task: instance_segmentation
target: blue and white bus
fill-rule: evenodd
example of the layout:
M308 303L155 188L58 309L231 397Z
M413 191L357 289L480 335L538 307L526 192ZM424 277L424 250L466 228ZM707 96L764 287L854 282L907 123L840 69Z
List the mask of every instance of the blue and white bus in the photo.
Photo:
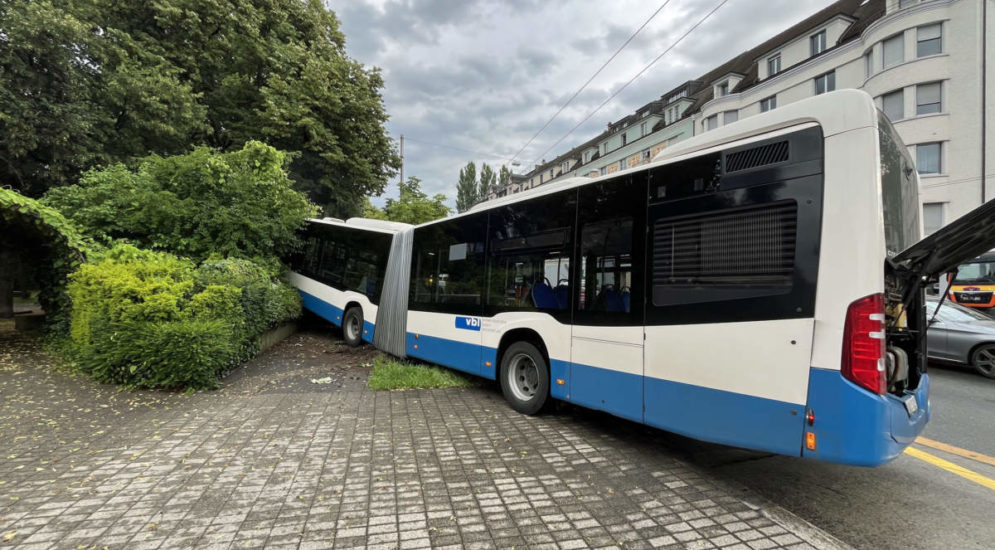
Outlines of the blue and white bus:
M290 283L299 289L304 308L342 328L344 341L351 346L357 346L364 341L372 343L378 306L383 289L384 277L394 235L411 227L406 224L366 219L355 219L344 221L332 218L326 218L319 220L310 220L304 232L302 252L291 259Z
M995 209L991 203L921 241L917 174L906 148L869 96L859 91L840 91L801 101L711 131L664 150L649 164L598 178L575 178L478 205L466 213L395 233L373 343L393 355L417 358L500 382L505 398L516 411L535 415L552 399L566 401L694 438L751 449L857 465L877 465L896 457L922 430L929 418L929 378L926 371L924 285L955 265L995 245ZM326 307L308 298L317 292L301 286L310 309Z

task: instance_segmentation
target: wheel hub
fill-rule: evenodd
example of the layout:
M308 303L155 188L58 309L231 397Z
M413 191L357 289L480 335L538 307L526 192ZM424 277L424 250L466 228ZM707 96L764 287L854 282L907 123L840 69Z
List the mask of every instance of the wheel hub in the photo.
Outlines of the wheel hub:
M525 401L531 400L536 394L539 384L539 370L532 358L526 354L518 354L512 360L507 374L509 385L516 398Z

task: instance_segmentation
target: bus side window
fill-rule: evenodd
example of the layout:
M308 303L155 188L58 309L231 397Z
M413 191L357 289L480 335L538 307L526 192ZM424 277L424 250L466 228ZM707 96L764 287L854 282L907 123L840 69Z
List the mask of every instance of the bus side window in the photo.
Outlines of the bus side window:
M570 296L571 252L576 200L576 191L570 190L523 203L513 204L492 210L489 214L488 279L487 306L496 310L513 309L533 309L568 312L570 308Z
M411 299L412 304L431 305L432 309L457 313L474 313L465 309L466 305L481 306L486 286L484 255L484 242L486 235L487 213L475 215L439 223L415 231L412 266Z
M613 313L629 313L631 309L632 265L631 245L633 228L633 221L631 217L623 217L588 223L581 226L581 239L580 276L584 289L579 306L581 310Z

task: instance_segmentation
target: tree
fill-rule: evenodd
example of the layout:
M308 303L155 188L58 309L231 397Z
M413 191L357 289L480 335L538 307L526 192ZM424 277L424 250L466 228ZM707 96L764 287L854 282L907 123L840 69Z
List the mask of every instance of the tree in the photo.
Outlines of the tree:
M498 179L498 187L502 189L509 185L511 182L511 178L512 172L506 165L502 165L499 172Z
M176 254L200 260L214 253L227 257L280 257L291 251L297 243L296 231L317 211L303 194L294 190L286 171L288 155L260 142L250 142L237 151L222 154L201 146L187 155L168 157L151 156L141 161L135 170L120 164L85 173L79 184L49 190L42 202L60 210L85 233L99 241L108 242L114 239L124 239L144 247L164 249Z
M481 168L478 195L478 201L483 200L491 193L496 183L496 174L488 164L484 163Z
M476 178L476 169L475 165L471 160L464 168L460 170L457 191L457 196L456 201L457 211L461 213L466 211L477 202L477 198L478 188Z
M201 131L204 112L190 83L183 80L179 69L160 56L142 48L127 34L94 22L96 11L93 0L70 3L42 0L30 2L0 1L0 136L0 180L36 197L47 188L74 182L85 168L153 151L169 152L182 150L191 135Z
M367 199L363 217L401 222L416 225L445 217L451 213L451 209L445 205L446 197L442 194L437 194L430 198L420 189L421 179L411 176L407 181L399 183L399 199L388 198L385 205L384 209L377 208Z
M106 2L99 0L13 2L0 0L0 136L0 179L36 196L48 188L76 182L85 170L150 154L171 155L188 151L191 144L203 144L225 151L237 150L250 140L261 139L294 155L288 169L295 183L334 215L357 213L365 195L380 193L399 165L399 158L385 128L387 116L381 95L383 83L379 70L365 67L347 56L337 17L318 0L288 0L264 2L256 0L159 0L155 2Z

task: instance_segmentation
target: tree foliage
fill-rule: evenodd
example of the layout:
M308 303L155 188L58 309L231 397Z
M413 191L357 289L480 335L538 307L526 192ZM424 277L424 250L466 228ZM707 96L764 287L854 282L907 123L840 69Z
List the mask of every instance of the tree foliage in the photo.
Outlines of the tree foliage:
M259 142L249 142L240 150L221 154L201 146L189 154L165 158L154 156L143 159L134 171L121 164L85 173L79 184L52 189L45 197L45 202L63 212L85 232L103 243L122 238L143 247L164 249L193 259L203 259L214 253L227 257L280 257L293 249L297 242L296 231L317 211L304 195L294 190L286 171L287 155Z
M511 183L511 178L512 172L506 165L502 165L499 172L498 177L498 183L497 181L498 188L504 188Z
M478 190L477 197L478 201L486 198L496 185L496 174L488 164L483 163L480 172L479 188Z
M446 198L442 193L430 197L420 189L421 180L413 175L407 181L399 184L399 195L398 199L388 198L384 209L379 209L367 200L363 215L365 217L406 223L416 225L448 216L452 210L445 204Z
M170 155L187 151L190 144L203 144L223 150L239 149L250 140L262 139L280 149L295 153L289 171L297 185L335 215L357 212L364 195L382 192L389 177L394 174L400 161L384 126L387 118L381 95L383 83L379 70L365 67L347 56L337 17L318 0L158 0L154 2L107 2L100 0L77 0L73 2L0 0L0 136L0 179L36 196L51 187L74 183L85 170L151 154Z
M471 161L465 167L460 170L457 188L456 206L459 213L465 212L477 202L479 192L476 175L476 165Z
M67 276L79 266L86 258L88 246L74 226L57 211L23 195L11 190L0 188L0 250L8 261L0 263L0 278L10 283L15 275L20 275L38 285L40 290L39 299L48 316L49 324L58 325L63 321L68 302L65 292ZM9 284L0 284L8 293L11 289ZM16 274L14 267L20 268Z

